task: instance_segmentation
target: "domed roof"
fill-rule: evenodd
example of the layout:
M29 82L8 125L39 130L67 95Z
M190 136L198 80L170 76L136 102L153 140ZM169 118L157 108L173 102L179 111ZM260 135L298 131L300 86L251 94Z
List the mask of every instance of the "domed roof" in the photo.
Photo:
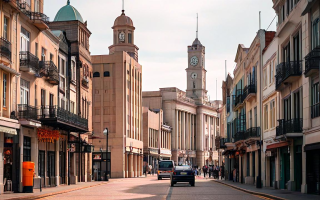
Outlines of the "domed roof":
M54 19L54 21L72 21L77 20L83 23L84 23L83 19L81 15L77 10L77 9L70 5L70 0L68 0L66 5L59 10Z
M122 10L122 14L118 17L116 19L114 23L114 26L133 26L133 22L130 17L126 16L124 12L124 10Z
M196 45L202 46L201 42L197 39L199 38L196 38L192 44L192 46L198 46Z

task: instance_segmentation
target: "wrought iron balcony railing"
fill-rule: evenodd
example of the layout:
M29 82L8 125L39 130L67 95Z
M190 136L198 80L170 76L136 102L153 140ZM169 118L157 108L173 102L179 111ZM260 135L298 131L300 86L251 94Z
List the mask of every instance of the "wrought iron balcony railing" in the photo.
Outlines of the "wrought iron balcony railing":
M317 103L311 106L311 118L315 118L320 116L320 103Z
M284 62L277 65L276 72L276 89L278 89L285 80L291 76L300 76L302 73L302 61L291 61L289 62Z
M22 12L28 16L30 16L31 7L30 6L25 0L17 0L17 5L18 7L21 11Z
M249 85L245 86L243 92L244 90L244 94L243 95L245 100L249 95L250 94L255 94L256 92L256 83L254 82L250 83Z
M5 57L11 61L11 43L6 39L2 37L0 39L0 55L4 57Z
M278 120L279 124L280 125L276 127L276 136L280 136L289 133L302 133L303 119L301 118L294 118L296 119L287 120L283 120L285 119Z
M59 83L59 75L58 70L55 64L51 61L41 61L39 62L40 70L40 76L44 76L47 77L47 81L54 85L58 85Z
M247 129L245 133L245 138L247 139L260 137L260 127L252 127L248 129Z
M36 107L28 105L29 104L18 104L18 119L37 120L37 111Z
M56 106L42 106L41 105L40 110L39 120L50 119L54 119L65 122L66 123L71 124L75 126L87 129L88 127L88 120L82 117L64 109Z
M237 132L234 136L234 141L237 142L243 140L245 140L245 132Z
M36 73L39 73L39 59L34 55L31 52L27 51L21 51L20 54L20 70L23 71L29 71L30 69Z
M319 46L315 48L310 52L310 53L305 56L305 71L304 73L307 78L311 73L312 70L314 70L318 71L319 70L320 56L320 46Z
M49 21L49 16L48 18L45 14L38 12L30 12L30 19L33 20L39 20L45 22L43 23L48 23Z

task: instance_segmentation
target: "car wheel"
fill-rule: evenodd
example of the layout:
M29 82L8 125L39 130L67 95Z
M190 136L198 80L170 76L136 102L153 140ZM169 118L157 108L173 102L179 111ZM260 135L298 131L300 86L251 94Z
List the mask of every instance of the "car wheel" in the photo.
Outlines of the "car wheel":
M162 180L162 177L158 177L158 180Z
M193 188L195 186L195 182L191 182L190 184Z
M174 182L171 182L171 187L175 186L174 185Z

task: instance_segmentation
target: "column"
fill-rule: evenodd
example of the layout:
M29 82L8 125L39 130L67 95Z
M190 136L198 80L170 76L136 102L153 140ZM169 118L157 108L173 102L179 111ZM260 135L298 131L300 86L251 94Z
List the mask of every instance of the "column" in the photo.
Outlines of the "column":
M188 149L192 150L192 124L191 126L192 122L192 115L193 114L189 113L189 123L188 121L189 125L189 135L188 136L189 140L188 145Z
M59 138L56 142L55 140L55 177L56 185L58 186L60 182L59 175L59 162L60 164L59 159Z
M210 150L212 142L211 139L211 117L210 116L206 116L209 118L207 123L209 124L207 124L208 128L208 136L209 134L208 143L208 152Z
M129 160L128 165L129 163L128 167L129 171L128 169L128 177L131 178L134 176L133 171L133 153L129 153Z
M191 129L191 150L194 150L194 126L195 128L194 123L194 116L195 115L191 114L191 124L192 122Z
M294 144L293 139L290 145L290 181L289 179L290 184L288 189L291 190L295 190L295 182L294 171L295 173L294 161L295 157L294 156L295 152L294 154ZM291 184L291 188L290 186Z
M178 118L179 122L179 129L178 144L178 149L182 150L180 149L182 149L181 146L181 125L182 117L181 119L182 115L181 117L181 111L179 111L179 120Z
M181 149L184 150L185 150L185 139L186 131L185 126L186 128L185 118L186 120L185 116L185 112L182 112L182 121L181 119L182 123L182 136L181 140L182 138L181 142L182 141Z
M306 158L307 160L306 152L304 151L302 151L302 178L301 193L307 193L307 189L306 176L307 171L306 170ZM304 149L305 143L305 135L303 135L303 144L302 149Z
M133 154L133 177L137 177L137 154Z
M125 178L128 178L128 154L129 153L125 152Z
M144 175L143 174L143 156L141 153L140 158L140 176Z
M138 153L136 157L137 157L137 177L140 177L140 170L141 166L140 168L141 163L140 160L140 156Z

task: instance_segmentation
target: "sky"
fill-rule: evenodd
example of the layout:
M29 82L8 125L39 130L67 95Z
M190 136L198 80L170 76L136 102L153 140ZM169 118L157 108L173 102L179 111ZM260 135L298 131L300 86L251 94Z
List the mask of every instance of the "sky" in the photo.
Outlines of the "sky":
M182 90L186 90L186 70L188 62L187 46L192 44L196 36L197 12L199 16L199 39L206 49L206 62L207 78L206 83L210 100L221 99L222 95L221 85L225 77L225 59L227 63L227 70L231 75L235 66L235 58L238 44L242 44L249 48L259 28L259 11L261 11L261 28L275 31L276 25L275 12L272 8L272 0L150 0L125 0L124 6L126 15L132 19L135 27L135 43L139 48L139 62L142 66L143 91L155 91L165 87L176 87ZM90 38L90 50L92 55L109 54L108 47L113 43L113 32L112 27L115 19L121 14L122 6L122 0L70 0L71 4L79 11L92 34ZM52 21L59 9L66 4L68 0L46 0L44 4L44 12Z

